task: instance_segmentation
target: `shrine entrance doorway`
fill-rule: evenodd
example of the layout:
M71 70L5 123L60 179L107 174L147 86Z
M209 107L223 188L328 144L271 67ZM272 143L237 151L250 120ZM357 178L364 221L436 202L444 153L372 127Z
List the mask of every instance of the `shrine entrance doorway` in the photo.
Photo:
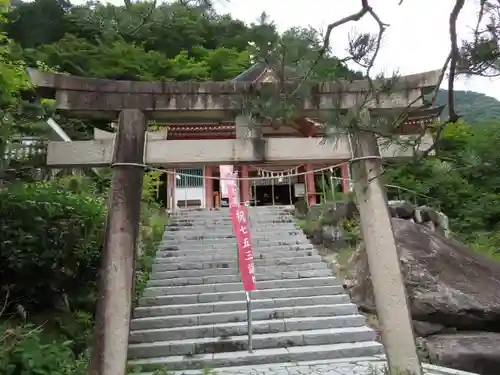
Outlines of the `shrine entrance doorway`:
M251 180L251 205L258 206L292 205L294 204L297 199L295 196L295 183L297 178L286 176L262 179L255 176L256 178Z

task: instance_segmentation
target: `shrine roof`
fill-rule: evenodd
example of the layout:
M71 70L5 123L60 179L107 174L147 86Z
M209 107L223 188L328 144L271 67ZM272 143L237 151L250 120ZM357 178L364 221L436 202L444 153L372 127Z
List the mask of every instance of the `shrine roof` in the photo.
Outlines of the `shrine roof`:
M421 121L433 121L438 118L445 106L434 106L430 107L410 108L403 112L390 109L370 109L370 113L375 116L394 115L401 115L401 116L405 123L415 123ZM207 122L205 123L200 123L186 124L182 123L172 124L165 124L168 128L170 132L187 132L191 133L204 132L231 132L235 130L235 126L234 122L214 123ZM315 118L308 118L308 120L316 123L321 127L324 123L320 120Z
M260 63L253 64L251 67L232 79L232 81L241 82L255 82L266 72L267 68L267 64L264 62L258 62Z

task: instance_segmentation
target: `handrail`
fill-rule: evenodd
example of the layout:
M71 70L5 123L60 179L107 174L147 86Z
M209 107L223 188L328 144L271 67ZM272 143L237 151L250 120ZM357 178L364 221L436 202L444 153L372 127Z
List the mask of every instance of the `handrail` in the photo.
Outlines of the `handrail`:
M387 188L395 188L398 192L401 191L407 192L412 194L413 196L417 197L421 197L423 198L429 203L433 202L439 209L440 205L440 201L436 199L426 195L407 188L397 185L387 184L383 185ZM416 204L416 198L415 200L414 204L415 202Z

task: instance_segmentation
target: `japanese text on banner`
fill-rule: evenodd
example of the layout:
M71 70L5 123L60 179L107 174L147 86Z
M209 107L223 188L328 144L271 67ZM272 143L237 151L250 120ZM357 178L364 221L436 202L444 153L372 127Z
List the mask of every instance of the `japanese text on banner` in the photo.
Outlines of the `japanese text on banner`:
M253 259L253 251L248 224L248 211L245 204L239 204L237 183L236 182L232 166L221 166L221 177L225 178L224 183L229 201L230 213L237 244L238 252L239 266L243 287L246 292L256 290L255 269Z

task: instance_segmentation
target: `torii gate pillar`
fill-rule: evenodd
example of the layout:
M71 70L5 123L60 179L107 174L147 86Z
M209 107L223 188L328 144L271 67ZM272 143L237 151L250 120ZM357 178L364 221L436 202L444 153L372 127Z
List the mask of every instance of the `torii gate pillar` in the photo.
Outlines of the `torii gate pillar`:
M147 123L144 113L134 109L125 109L120 112L118 130L116 135L114 152L112 160L113 173L108 204L108 213L104 251L101 257L101 265L99 281L95 336L89 374L93 375L126 374L129 329L134 282L136 249L139 233L140 208L144 170L142 166L144 155L144 146Z

